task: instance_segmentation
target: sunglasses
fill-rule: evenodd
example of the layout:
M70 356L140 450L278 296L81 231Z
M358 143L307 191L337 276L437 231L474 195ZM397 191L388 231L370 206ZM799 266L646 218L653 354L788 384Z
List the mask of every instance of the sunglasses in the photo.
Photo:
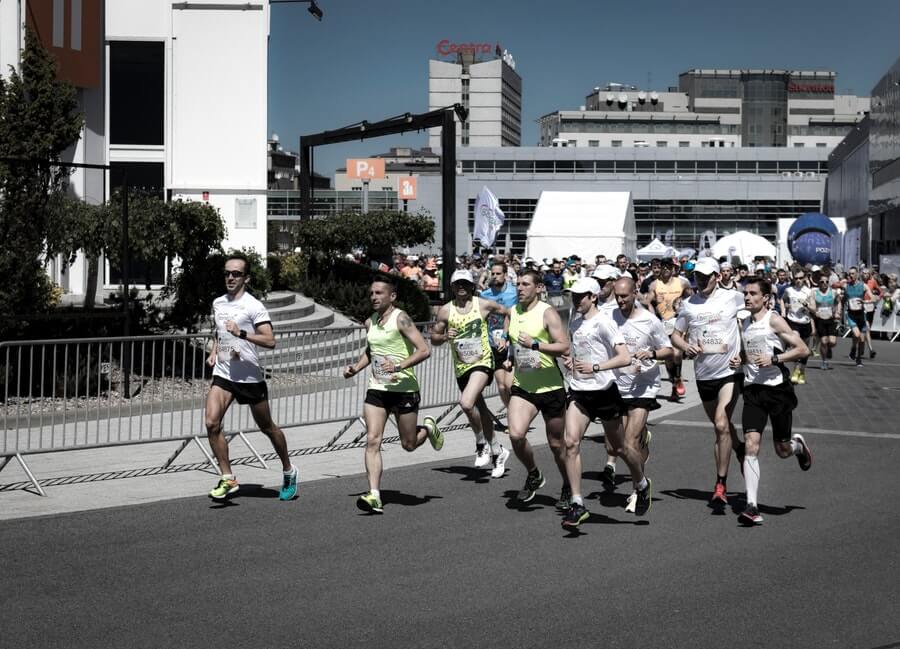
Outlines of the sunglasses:
M246 274L242 271L226 270L223 273L224 277L227 278L231 277L234 278L241 278Z

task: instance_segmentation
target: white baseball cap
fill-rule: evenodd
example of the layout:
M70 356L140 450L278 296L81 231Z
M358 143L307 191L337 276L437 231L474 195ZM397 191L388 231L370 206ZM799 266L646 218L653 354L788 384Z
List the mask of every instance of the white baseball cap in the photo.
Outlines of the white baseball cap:
M601 289L599 283L593 277L581 277L569 289L572 294L581 294L588 293L596 295L600 293Z
M465 269L461 269L454 272L451 277L451 284L458 282L463 281L467 282L473 285L475 284L473 276L471 272Z
M709 275L720 272L720 267L717 261L710 257L705 257L698 260L697 261L694 266L694 272L705 275Z
M601 280L607 280L618 279L621 275L618 269L613 266L606 264L601 264L596 267L591 276L596 279Z
M821 270L821 267L817 265L813 265L811 268L811 272L817 272Z
M733 265L728 261L723 261L720 266L721 270L729 269L733 269ZM712 257L709 258L712 259Z

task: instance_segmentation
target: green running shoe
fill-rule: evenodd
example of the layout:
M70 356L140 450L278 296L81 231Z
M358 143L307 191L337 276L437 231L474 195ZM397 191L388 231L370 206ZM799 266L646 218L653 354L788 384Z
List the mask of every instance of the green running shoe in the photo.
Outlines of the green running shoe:
M615 468L611 465L606 465L600 475L600 480L606 489L610 490L614 490L616 486L616 475Z
M569 485L563 485L559 498L555 504L556 510L567 511L570 507L571 493L571 489Z
M427 431L429 440L434 450L439 451L441 450L444 444L444 437L433 417L427 416L423 419L423 424Z
M562 527L568 529L575 529L582 523L589 519L590 514L582 504L573 503L566 513L561 523Z
M539 470L537 470L533 473L529 473L524 484L523 489L518 492L517 499L520 503L527 503L533 499L537 490L545 485L545 479Z
M229 478L222 476L215 488L214 488L208 493L209 497L215 500L224 500L233 493L237 492L239 488L239 484L233 476Z
M293 466L291 472L287 474L283 474L283 483L279 495L279 499L283 501L288 501L293 499L297 496L299 472L296 466Z
M376 496L370 492L368 492L359 497L356 502L357 507L363 511L369 512L375 514L383 514L383 506L381 500Z

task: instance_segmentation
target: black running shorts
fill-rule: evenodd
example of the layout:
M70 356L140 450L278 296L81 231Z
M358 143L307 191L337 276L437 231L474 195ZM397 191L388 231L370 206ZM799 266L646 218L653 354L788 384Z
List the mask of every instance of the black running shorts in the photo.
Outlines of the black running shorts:
M790 328L798 334L800 338L806 340L811 336L812 332L812 327L811 323L798 323L791 320L787 319Z
M566 393L564 388L559 388L548 392L538 393L531 393L524 390L518 386L513 385L511 389L511 397L519 397L534 405L543 416L548 419L564 416L566 405Z
M493 364L495 371L506 371L503 364L507 360L508 354L508 347L501 352L496 349L492 348Z
M382 390L369 389L366 393L364 403L377 407L382 408L393 414L400 415L418 412L420 401L420 394L418 391L414 392L393 392Z
M254 405L268 399L267 386L265 381L249 383L247 382L234 382L217 375L213 377L212 385L220 388L232 394L238 403L244 405Z
M609 421L618 418L627 413L627 409L616 384L612 383L611 387L601 390L582 391L576 390L570 390L566 399L569 405L573 404L592 421Z
M815 322L816 326L816 330L819 336L822 337L837 336L837 321L832 318L826 319L822 319L816 318Z
M765 428L767 421L772 421L773 437L776 442L789 442L791 437L791 413L796 407L798 402L792 385L788 379L777 386L750 384L744 387L743 398L742 425L745 433L749 431L761 433Z
M644 409L649 412L661 408L661 406L655 398L623 398L622 400L628 410L637 409Z
M719 393L722 387L730 383L735 383L735 387L736 393L740 394L743 381L743 373L741 372L723 378L710 380L697 380L696 385L702 402L709 402L718 400Z
M493 378L494 369L483 366L477 366L469 369L462 375L456 378L460 391L464 390L468 384L470 376L475 372L485 373L488 377L487 385L490 385Z

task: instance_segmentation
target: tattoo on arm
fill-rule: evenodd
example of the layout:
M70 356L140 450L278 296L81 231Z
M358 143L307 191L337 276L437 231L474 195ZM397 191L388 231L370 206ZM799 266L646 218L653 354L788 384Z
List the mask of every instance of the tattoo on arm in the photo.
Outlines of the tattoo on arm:
M398 321L400 326L404 328L411 327L413 323L409 317L404 313L399 317Z

